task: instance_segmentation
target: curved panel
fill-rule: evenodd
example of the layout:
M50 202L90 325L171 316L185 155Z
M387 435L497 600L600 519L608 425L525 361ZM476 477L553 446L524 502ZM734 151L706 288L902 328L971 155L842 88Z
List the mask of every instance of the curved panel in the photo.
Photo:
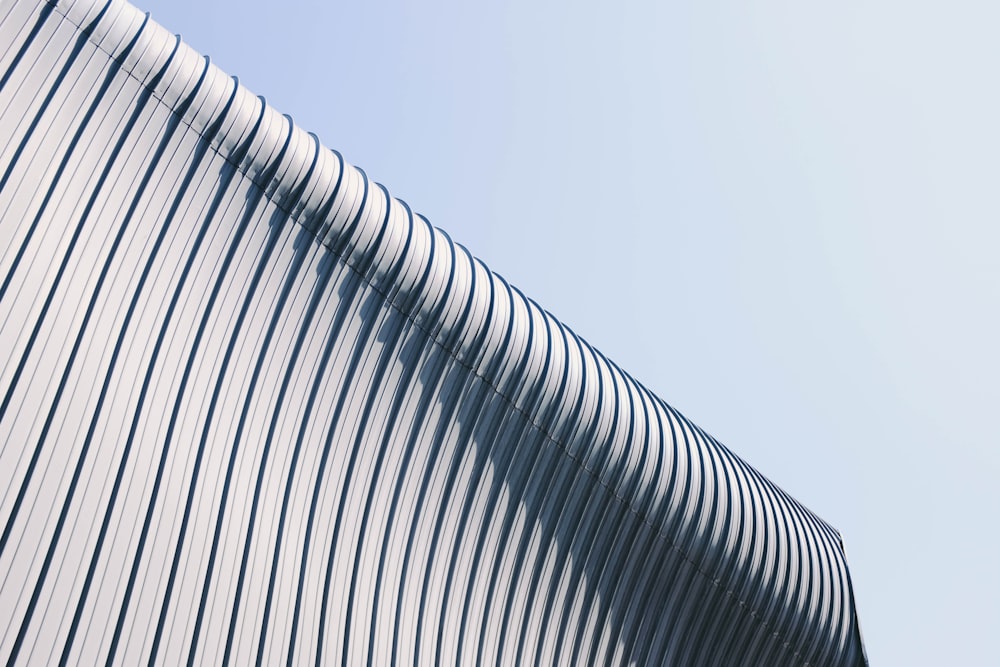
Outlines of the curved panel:
M654 395L387 191L129 5L121 2L25 0L0 8L0 599L0 653L11 663L104 663L643 664L865 665L841 537L827 525Z

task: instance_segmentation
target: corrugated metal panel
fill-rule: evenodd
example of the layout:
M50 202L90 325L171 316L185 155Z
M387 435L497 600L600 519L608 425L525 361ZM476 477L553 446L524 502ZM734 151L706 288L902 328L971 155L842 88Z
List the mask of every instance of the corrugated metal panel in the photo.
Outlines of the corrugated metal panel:
M854 665L865 663L840 536L387 192L126 3L28 0L0 8L0 521L0 647L11 663L152 662L446 664L450 663Z

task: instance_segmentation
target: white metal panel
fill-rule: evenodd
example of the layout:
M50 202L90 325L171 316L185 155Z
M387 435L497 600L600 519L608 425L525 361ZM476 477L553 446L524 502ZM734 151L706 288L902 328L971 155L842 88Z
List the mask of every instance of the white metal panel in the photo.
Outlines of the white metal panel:
M0 652L15 662L214 662L481 663L864 664L840 536L426 221L136 9L118 0L25 0L4 7L0 23L0 550Z

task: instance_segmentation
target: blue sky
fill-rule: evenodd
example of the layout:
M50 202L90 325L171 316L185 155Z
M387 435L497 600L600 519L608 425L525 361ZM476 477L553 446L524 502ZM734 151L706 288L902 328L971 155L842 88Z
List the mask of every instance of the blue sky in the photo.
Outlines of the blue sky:
M998 553L1000 453L1000 261L1000 93L998 87L1000 5L987 2L725 2L509 2L488 7L456 2L275 3L138 0L152 16L410 204L648 386L838 528L844 535L868 654L874 665L988 664L996 659L995 636L1000 624Z

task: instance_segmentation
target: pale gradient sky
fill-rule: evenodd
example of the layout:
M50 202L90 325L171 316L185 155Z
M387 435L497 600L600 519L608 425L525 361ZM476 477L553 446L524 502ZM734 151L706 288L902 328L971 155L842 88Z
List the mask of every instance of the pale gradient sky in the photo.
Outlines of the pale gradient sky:
M873 665L997 665L996 635L1000 630L1000 424L1000 230L1000 39L1000 4L993 2L757 2L510 2L487 8L459 2L271 2L137 0L153 17L399 196L637 378L839 529L844 536L866 645Z

